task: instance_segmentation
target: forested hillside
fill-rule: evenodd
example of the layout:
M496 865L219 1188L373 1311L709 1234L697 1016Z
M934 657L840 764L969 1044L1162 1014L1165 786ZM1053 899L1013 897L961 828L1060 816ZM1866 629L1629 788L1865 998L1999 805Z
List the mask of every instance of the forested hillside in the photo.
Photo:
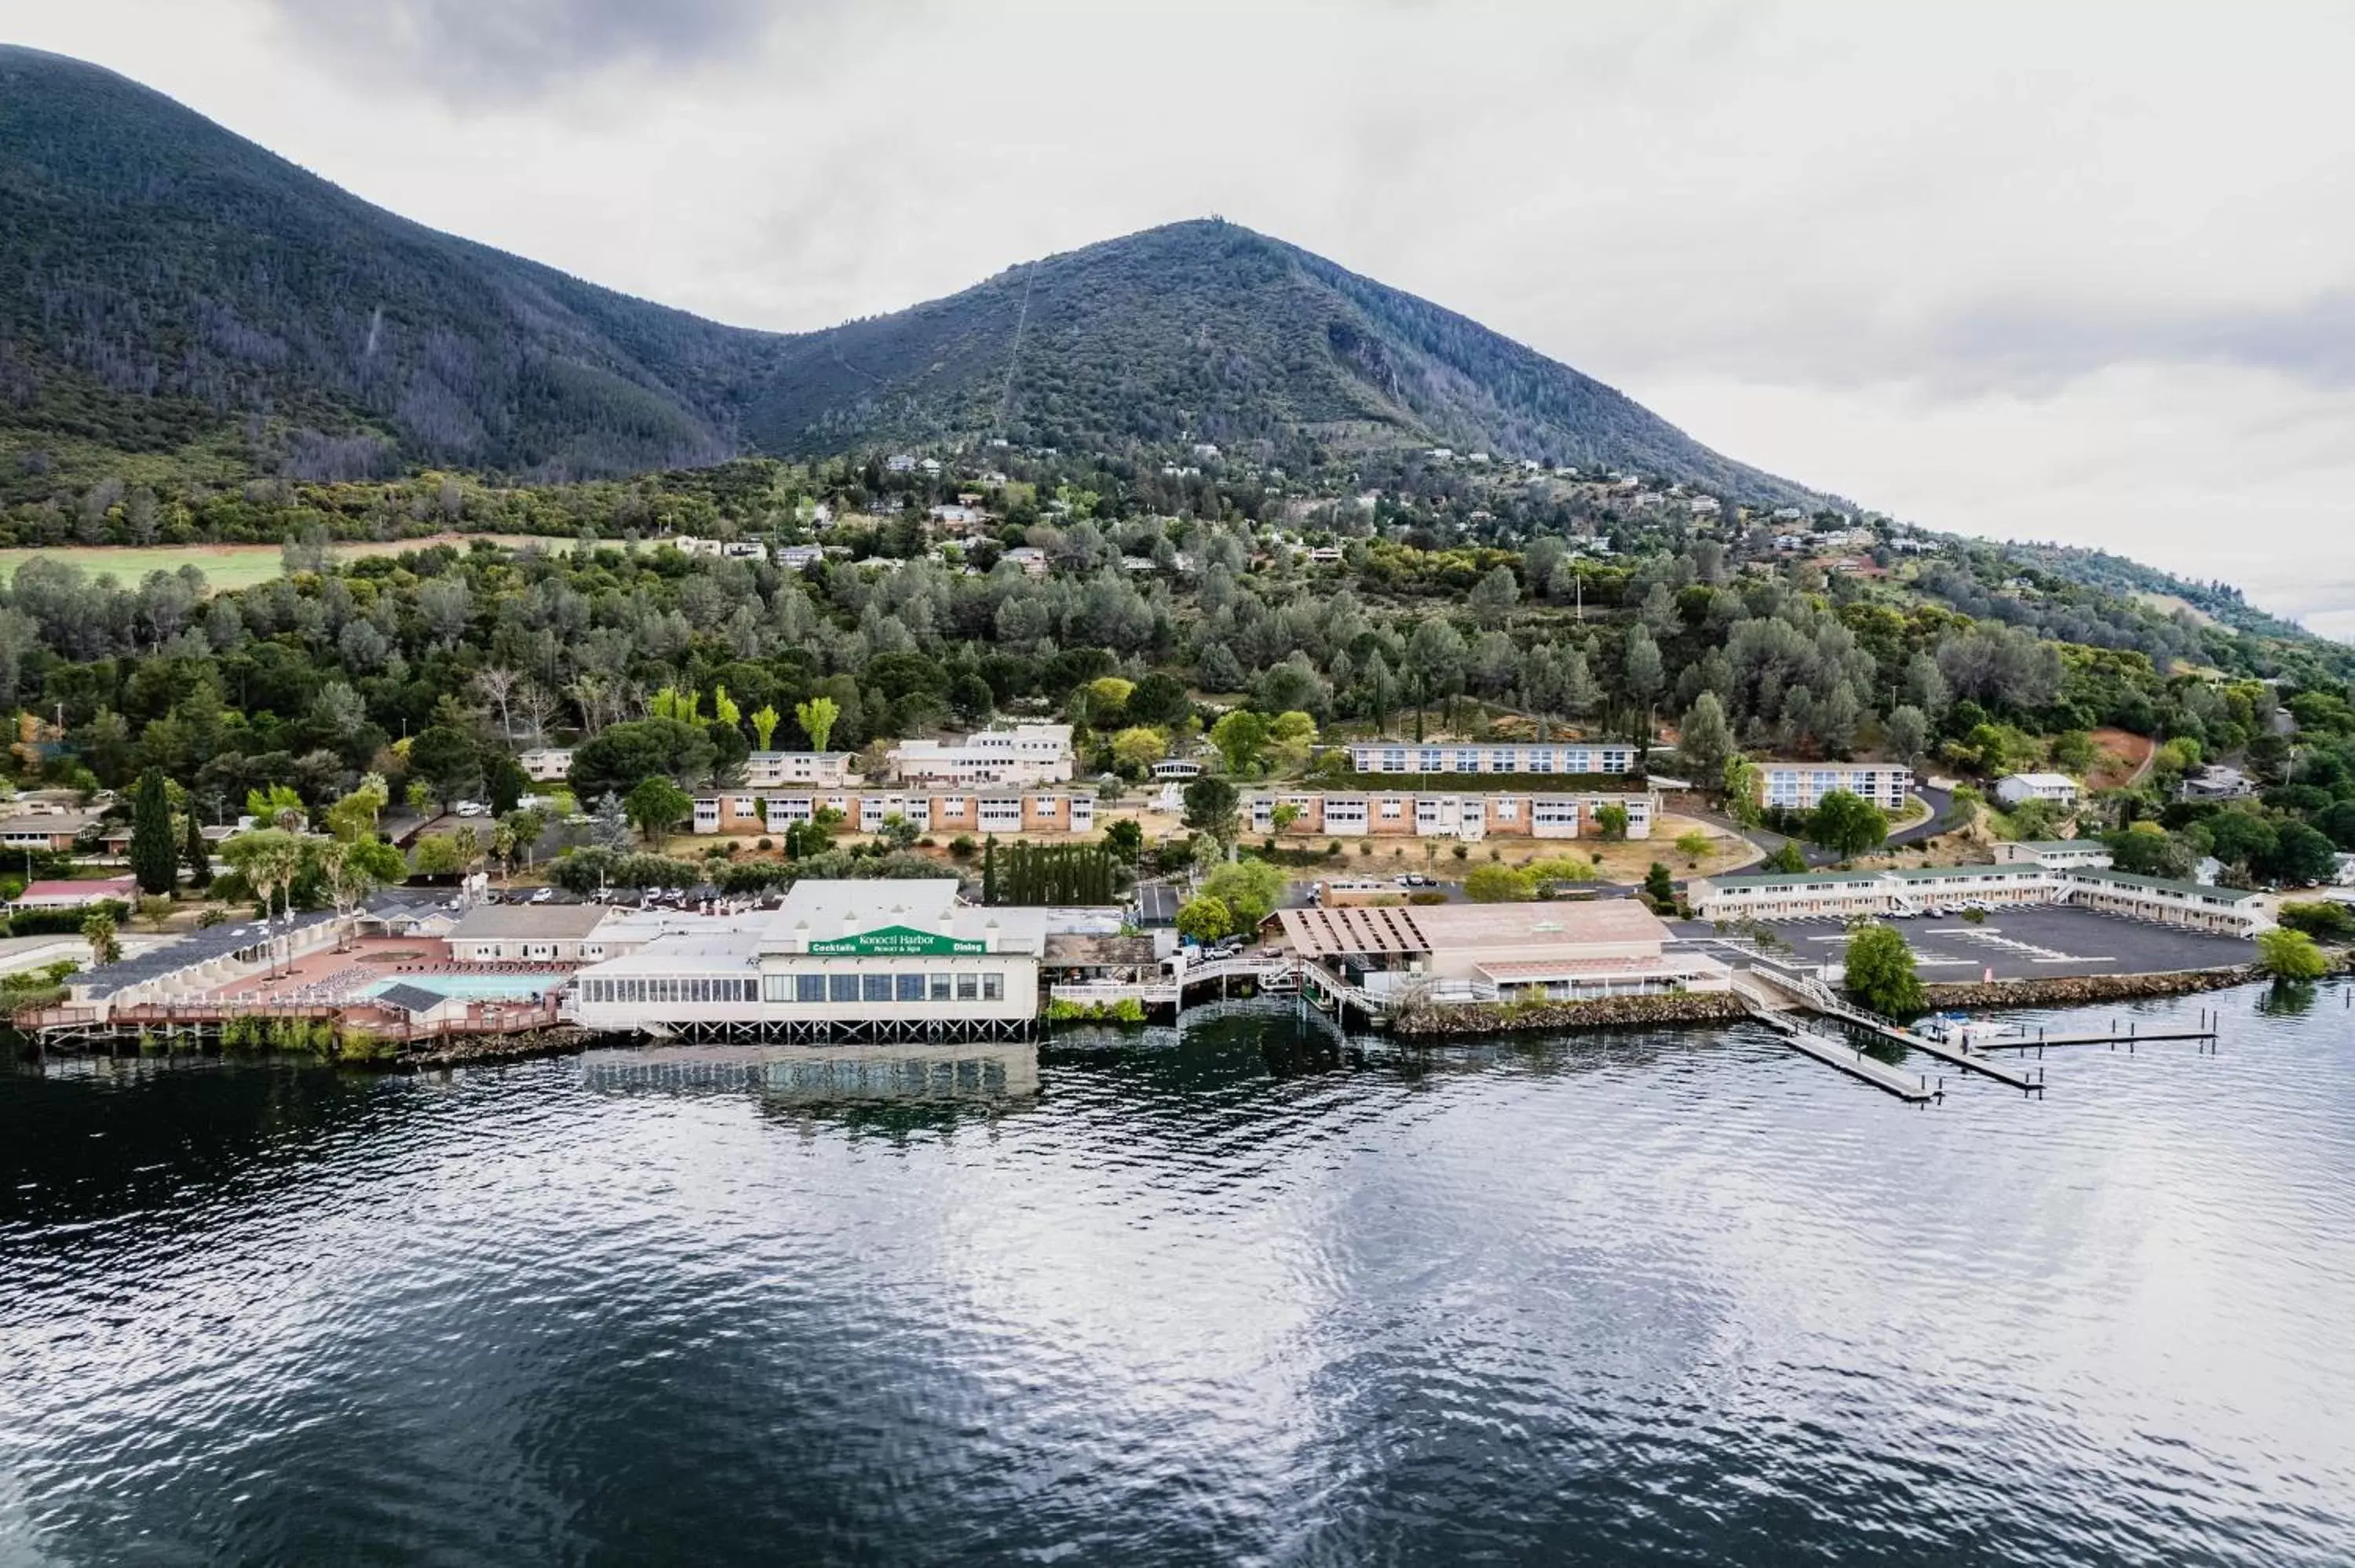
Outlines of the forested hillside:
M1008 441L1097 450L1246 442L1276 461L1427 443L1556 463L1632 467L1753 499L1804 500L1803 492L1714 454L1618 393L1466 320L1266 238L1216 221L1173 225L1019 267L955 297L825 331L785 336L730 328L619 294L378 210L144 87L84 63L20 48L0 55L0 497L36 494L53 471L80 481L126 477L120 457L144 453L138 474L358 480L434 465L558 481L712 462L747 450L805 456L881 443Z

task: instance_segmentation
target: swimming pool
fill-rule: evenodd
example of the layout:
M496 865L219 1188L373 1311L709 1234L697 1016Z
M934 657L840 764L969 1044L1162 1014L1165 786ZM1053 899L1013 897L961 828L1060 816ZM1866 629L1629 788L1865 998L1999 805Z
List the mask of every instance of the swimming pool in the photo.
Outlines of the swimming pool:
M517 971L513 972L396 974L369 983L360 994L373 998L392 986L408 984L442 995L472 1001L520 1000L562 989L572 979L569 971Z

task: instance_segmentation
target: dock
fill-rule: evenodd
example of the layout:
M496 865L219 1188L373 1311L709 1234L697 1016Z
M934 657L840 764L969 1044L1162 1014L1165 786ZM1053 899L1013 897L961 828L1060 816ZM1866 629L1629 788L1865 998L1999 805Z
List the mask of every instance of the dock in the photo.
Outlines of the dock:
M1862 1030L2027 1093L2041 1094L2045 1085L2043 1068L2019 1068L1969 1049L1934 1041L1846 1002L1817 980L1754 969L1752 972L1789 998L1799 1008Z
M2192 1041L2211 1046L2218 1037L2218 1012L2203 1008L2199 1027L2190 1029L2173 1028L2141 1032L2136 1020L2128 1020L2122 1033L2115 1018L2107 1032L2051 1033L2041 1029L2034 1034L2012 1034L1974 1043L1973 1050L2039 1051L2048 1046L2126 1044L2130 1053L2138 1044Z
M1943 1086L1932 1083L1926 1076L1891 1066L1847 1044L1813 1032L1780 1014L1765 1009L1753 1009L1753 1017L1780 1033L1787 1044L1816 1059L1911 1103L1924 1103L1943 1098Z

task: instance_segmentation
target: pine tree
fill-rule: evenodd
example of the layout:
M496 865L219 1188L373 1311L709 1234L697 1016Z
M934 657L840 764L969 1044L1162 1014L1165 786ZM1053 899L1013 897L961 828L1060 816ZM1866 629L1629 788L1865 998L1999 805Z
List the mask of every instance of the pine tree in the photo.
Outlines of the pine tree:
M132 833L127 858L141 892L150 895L169 895L176 886L178 854L174 835L165 779L160 769L151 768L142 774L133 791Z

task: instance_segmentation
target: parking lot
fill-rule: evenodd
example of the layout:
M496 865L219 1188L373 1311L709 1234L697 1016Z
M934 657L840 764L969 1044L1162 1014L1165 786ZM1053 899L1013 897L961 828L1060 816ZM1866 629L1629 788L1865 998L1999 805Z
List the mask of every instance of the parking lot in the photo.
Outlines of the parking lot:
M2039 978L2103 974L2138 974L2217 968L2247 963L2254 958L2254 943L2059 906L1992 909L1982 925L1923 916L1886 922L1907 938L1922 978L1930 982ZM1836 917L1778 921L1769 927L1806 962L1837 962L1847 940L1845 926ZM1678 935L1699 938L1714 935L1707 921L1675 922Z

